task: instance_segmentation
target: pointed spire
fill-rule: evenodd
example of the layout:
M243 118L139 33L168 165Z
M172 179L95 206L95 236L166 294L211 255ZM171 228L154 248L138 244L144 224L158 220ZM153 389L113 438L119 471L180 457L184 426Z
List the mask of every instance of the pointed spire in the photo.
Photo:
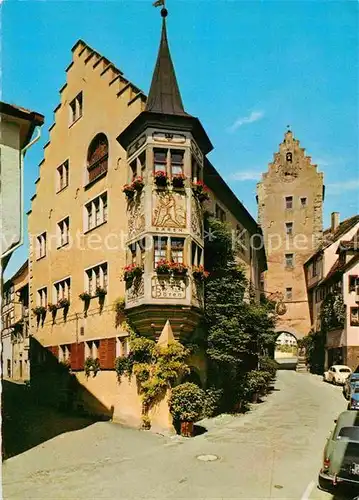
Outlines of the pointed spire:
M151 112L164 114L179 115L187 115L184 109L179 89L171 56L168 44L166 25L166 18L169 12L163 7L161 11L162 20L162 32L159 50L156 65L154 71L150 90L147 101L146 110Z
M175 341L175 340L172 328L169 320L167 320L165 325L158 339L158 345L164 346L168 346L171 343Z

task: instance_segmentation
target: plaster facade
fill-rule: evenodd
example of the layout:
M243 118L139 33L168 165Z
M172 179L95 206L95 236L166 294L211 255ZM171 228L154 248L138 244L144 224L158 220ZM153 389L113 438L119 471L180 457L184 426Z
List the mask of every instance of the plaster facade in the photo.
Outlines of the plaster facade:
M317 171L317 166L312 164L311 160L291 131L287 131L284 138L267 172L262 175L262 179L257 186L258 213L259 223L263 232L268 264L268 270L265 274L264 290L270 294L280 294L286 306L286 312L278 319L277 330L292 333L298 339L309 333L311 326L305 278L303 267L304 263L317 247L322 238L322 211L324 195L323 186L323 174Z

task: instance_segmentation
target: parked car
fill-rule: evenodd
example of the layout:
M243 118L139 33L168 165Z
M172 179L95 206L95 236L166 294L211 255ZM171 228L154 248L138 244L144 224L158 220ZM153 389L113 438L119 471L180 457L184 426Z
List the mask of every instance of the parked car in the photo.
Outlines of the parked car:
M354 383L352 387L348 404L348 410L359 410L359 381L355 383Z
M334 365L330 367L328 371L324 372L323 379L323 380L336 385L342 385L344 384L346 379L352 372L352 371L348 366L342 365Z
M346 379L343 386L343 394L345 398L345 399L349 400L352 389L356 382L357 380L359 383L359 373L355 372L351 374L346 378Z
M347 411L341 413L336 421L336 426L328 438L324 449L323 464L318 476L319 487L324 490L331 492L339 485L348 485L354 487L358 492L359 486L359 411Z

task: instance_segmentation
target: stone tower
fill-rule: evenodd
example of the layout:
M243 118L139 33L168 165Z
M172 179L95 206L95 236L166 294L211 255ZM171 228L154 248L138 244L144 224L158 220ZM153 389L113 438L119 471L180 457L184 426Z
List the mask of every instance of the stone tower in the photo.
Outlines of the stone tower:
M293 133L288 130L267 172L262 175L262 179L257 186L258 218L263 232L267 256L268 268L264 280L264 288L266 292L275 294L284 299L286 312L280 316L278 324L278 331L291 333L300 338L309 333L311 327L305 278L303 265L320 242L322 237L322 210L324 197L323 174L317 171L317 166L311 163L311 158L306 155L298 140L294 138Z

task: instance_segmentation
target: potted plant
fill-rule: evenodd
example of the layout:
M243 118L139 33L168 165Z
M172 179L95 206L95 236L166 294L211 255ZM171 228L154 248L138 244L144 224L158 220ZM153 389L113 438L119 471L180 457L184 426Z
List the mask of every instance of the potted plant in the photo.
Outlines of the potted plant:
M123 187L123 191L125 194L128 200L132 200L134 196L135 192L135 190L132 184L125 184Z
M155 182L158 187L166 187L168 183L168 178L166 172L162 171L156 171L154 174L154 178Z
M259 395L263 389L266 385L266 382L264 377L263 376L263 372L256 370L254 370L249 372L247 376L248 388L249 393L252 395L252 402L255 403L258 401Z
M136 278L140 277L143 273L143 267L135 264L130 264L130 265L124 267L124 280L127 282L131 282Z
M145 430L150 430L151 426L151 421L148 415L146 413L144 416L143 414L141 418L142 420L142 429Z
M49 302L48 307L49 312L53 313L57 311L58 307L57 304L54 304L50 303Z
M174 276L184 276L187 274L188 268L184 264L180 263L173 262L170 266L172 272Z
M86 358L84 365L84 370L87 377L89 377L89 376L92 371L94 378L100 369L100 362L98 358L95 358L95 359L90 356Z
M46 313L46 308L42 306L37 306L32 310L35 315L39 317L41 317L45 315Z
M105 296L107 294L107 290L105 288L98 286L96 289L96 296L100 297L100 298Z
M197 181L192 184L192 189L194 194L201 203L202 203L209 200L208 187L201 181Z
M133 181L131 185L135 191L140 192L141 192L144 186L144 182L142 177L141 176L137 176Z
M188 383L181 384L173 388L169 401L169 408L174 420L179 421L181 425L181 435L187 437L193 437L194 423L200 418L204 406L205 396L205 392L195 384L187 382Z
M170 274L171 268L171 264L167 260L163 259L159 261L158 262L155 269L155 270L157 274Z
M63 298L59 300L57 306L58 309L63 308L68 308L70 304L69 300L67 298Z
M87 302L91 300L91 296L89 292L85 291L86 292L82 292L79 296L79 297L83 302Z
M200 281L204 281L209 275L210 274L206 271L205 271L203 266L201 265L197 266L193 266L192 269L192 274L195 280Z
M172 176L172 185L175 189L179 189L184 188L186 177L185 175L181 173L182 174L176 174Z

